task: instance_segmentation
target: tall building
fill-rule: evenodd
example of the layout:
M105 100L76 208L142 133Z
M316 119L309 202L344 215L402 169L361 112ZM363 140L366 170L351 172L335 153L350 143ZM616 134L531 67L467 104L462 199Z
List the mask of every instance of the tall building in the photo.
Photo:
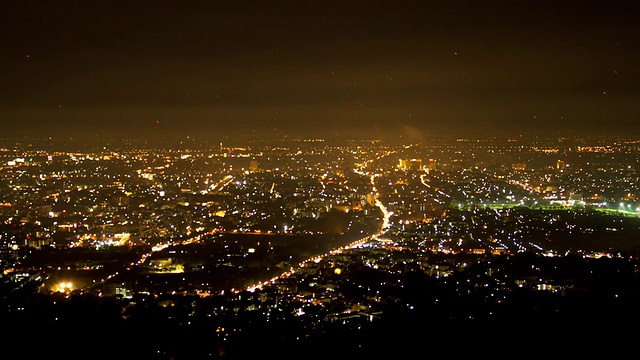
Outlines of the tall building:
M437 166L437 163L435 159L431 158L429 158L424 166L425 169L428 170L435 170Z
M255 172L258 171L259 167L258 165L258 161L254 159L251 159L249 163L249 169L251 172Z
M422 170L422 159L411 159L407 160L401 159L399 161L398 167L402 170L414 170L418 171Z

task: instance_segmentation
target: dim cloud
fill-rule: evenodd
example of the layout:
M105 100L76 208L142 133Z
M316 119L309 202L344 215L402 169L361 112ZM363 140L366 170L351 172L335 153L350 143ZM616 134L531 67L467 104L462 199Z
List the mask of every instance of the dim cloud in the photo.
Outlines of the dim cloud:
M401 125L399 132L400 130L399 136L405 140L412 142L420 142L424 140L424 136L423 132L415 127L408 125Z

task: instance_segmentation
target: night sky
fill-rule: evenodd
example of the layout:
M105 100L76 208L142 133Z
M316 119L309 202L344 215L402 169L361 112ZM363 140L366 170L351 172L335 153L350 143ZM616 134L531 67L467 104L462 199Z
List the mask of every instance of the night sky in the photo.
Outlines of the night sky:
M129 137L156 136L239 136L398 138L413 142L429 135L479 136L619 134L640 135L640 8L631 1L236 1L2 0L0 8L0 136L114 136Z

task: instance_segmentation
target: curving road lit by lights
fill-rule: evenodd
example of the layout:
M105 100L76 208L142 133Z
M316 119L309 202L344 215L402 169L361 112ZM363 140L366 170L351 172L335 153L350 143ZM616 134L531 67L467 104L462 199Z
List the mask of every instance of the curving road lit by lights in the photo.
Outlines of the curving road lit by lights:
M343 251L355 247L372 240L383 234L389 228L389 219L393 214L393 212L389 212L382 202L378 198L378 193L375 184L375 175L370 175L365 173L360 170L355 170L356 173L363 175L369 175L372 186L372 192L375 197L375 204L381 211L383 215L382 225L376 234L366 236L340 248L334 249L325 254L312 257L301 262L296 266L291 267L289 270L275 277L260 283L252 285L246 288L246 290L252 292L265 286L274 284L277 280L290 277L291 275L295 273L296 269L303 268L310 263L318 263L325 257L341 253ZM232 291L239 292L240 290L233 289Z

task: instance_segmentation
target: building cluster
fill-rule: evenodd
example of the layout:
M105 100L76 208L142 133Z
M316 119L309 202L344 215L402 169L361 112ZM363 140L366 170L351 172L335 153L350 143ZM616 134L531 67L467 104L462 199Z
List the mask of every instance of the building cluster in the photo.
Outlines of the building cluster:
M626 139L516 139L507 140L436 139L420 144L394 145L373 141L331 142L316 140L256 141L233 147L160 148L135 146L69 151L41 149L35 146L4 147L0 153L0 247L3 287L13 295L4 299L3 310L20 320L24 302L34 293L48 294L53 303L71 299L114 299L124 321L139 321L152 303L158 317L186 335L192 331L208 335L217 350L237 351L245 339L268 335L268 340L306 346L325 337L340 341L336 334L363 334L394 317L408 322L415 318L440 324L506 320L515 310L521 317L575 320L593 306L617 306L622 309L634 302L640 232L638 166L640 151L637 141ZM357 335L353 346L375 346ZM171 356L162 343L148 346Z

